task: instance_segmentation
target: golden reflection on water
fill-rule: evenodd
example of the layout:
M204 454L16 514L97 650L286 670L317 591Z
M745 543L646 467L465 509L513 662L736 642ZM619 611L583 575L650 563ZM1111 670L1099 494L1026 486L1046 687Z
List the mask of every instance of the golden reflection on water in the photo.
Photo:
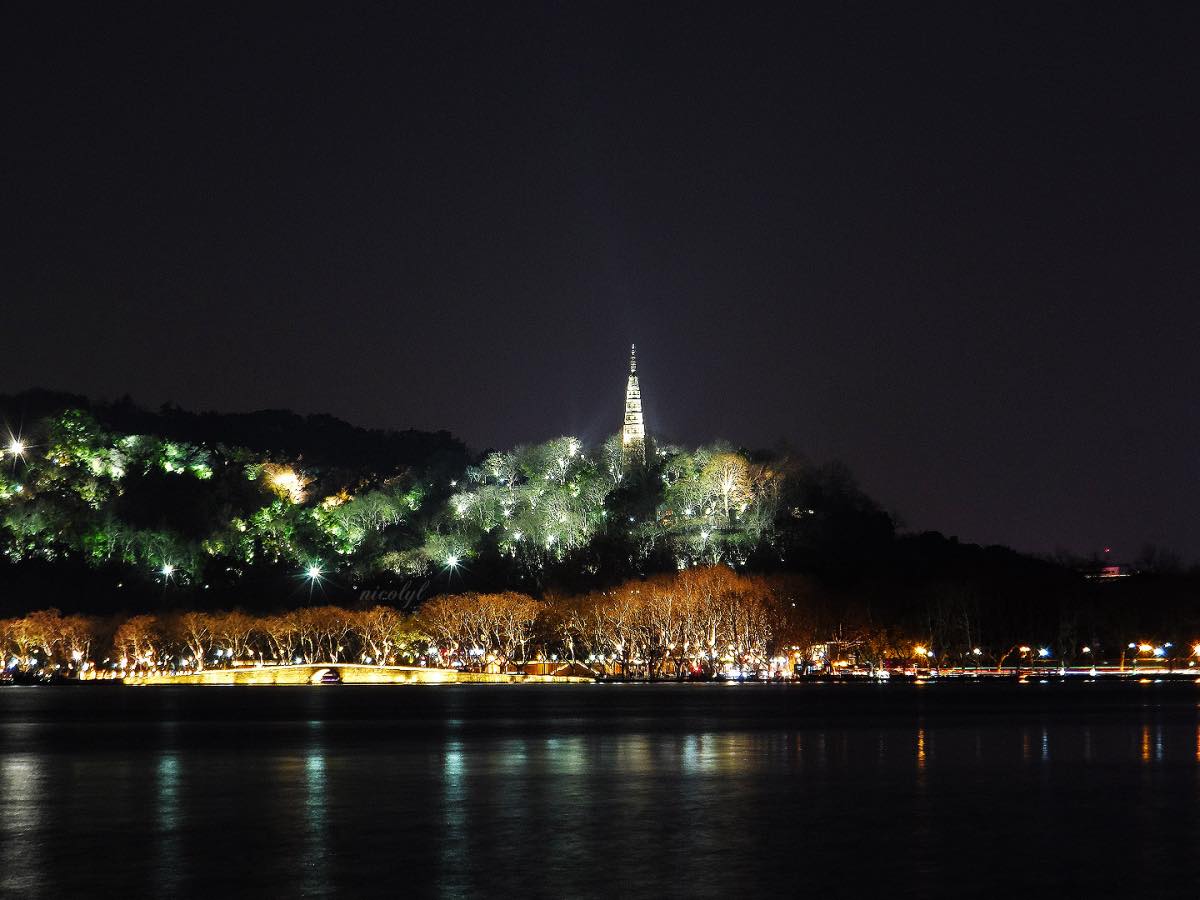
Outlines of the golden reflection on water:
M1163 762L1165 748L1162 723L1156 723L1152 726L1150 722L1143 722L1140 733L1140 758L1143 763L1156 762ZM1196 758L1200 759L1200 746L1198 746Z

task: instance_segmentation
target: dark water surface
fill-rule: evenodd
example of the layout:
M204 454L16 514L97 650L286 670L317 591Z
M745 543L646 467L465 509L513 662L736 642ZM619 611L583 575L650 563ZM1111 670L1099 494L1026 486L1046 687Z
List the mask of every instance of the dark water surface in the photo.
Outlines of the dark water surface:
M28 897L76 894L182 897L358 894L432 896L753 896L760 893L897 896L990 895L1107 896L1145 888L1185 895L1200 886L1200 687L1196 685L935 685L627 685L243 688L0 688L0 895Z

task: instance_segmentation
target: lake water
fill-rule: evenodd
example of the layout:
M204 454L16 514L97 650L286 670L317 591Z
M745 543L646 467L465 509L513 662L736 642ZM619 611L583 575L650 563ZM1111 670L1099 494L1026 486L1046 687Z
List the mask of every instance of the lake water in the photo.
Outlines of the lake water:
M430 896L724 896L852 894L868 896L990 895L1105 896L1119 892L1186 893L1200 886L1200 685L830 685L638 685L241 688L0 688L0 895L26 897L80 894L178 897L360 894Z

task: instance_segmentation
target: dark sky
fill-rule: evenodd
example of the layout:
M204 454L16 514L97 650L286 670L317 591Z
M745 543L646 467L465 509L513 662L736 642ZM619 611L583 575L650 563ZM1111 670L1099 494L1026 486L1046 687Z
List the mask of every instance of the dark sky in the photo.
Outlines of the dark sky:
M4 10L2 47L3 321L0 392L36 385L197 408L326 411L363 425L452 429L478 449L572 433L596 440L619 428L627 344L636 340L651 430L691 444L720 436L749 447L788 442L814 460L841 459L908 525L1036 551L1100 549L1128 559L1151 541L1200 559L1197 142L1200 118L1200 18L1184 4L860 4L482 3L276 5L23 3Z

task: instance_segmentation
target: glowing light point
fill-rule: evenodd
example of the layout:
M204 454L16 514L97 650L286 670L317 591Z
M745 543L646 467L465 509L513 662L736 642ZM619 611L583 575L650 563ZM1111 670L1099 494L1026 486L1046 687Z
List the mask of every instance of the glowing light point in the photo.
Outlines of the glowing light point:
M26 446L22 440L18 438L13 438L10 442L7 448L10 455L15 456L23 456L26 450Z
M306 571L306 576L311 580L319 580L324 572L319 565L314 564L309 566Z
M457 554L451 554L447 556L445 563L446 567L453 570L458 567L460 560Z
M166 578L171 578L175 571L175 567L173 565L168 563L163 565L160 571L162 575Z

